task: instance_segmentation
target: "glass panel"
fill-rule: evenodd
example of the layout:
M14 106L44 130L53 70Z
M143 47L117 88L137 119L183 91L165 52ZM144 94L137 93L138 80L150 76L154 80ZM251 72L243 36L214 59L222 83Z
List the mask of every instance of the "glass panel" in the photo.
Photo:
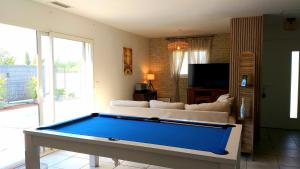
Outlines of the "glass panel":
M184 55L184 57L181 69L180 74L183 75L187 75L188 73L188 52L185 52Z
M66 120L85 114L85 107L84 93L86 89L85 83L86 83L85 79L84 52L84 43L82 42L64 39L58 38L53 39L54 48L53 46L54 56L54 74L55 82L54 86L55 90L55 122Z
M0 133L1 137L0 142L0 168L4 168L17 162L24 159L24 139L23 130L39 126L39 121L37 99L37 66L36 31L31 29L2 24L0 24L0 101Z
M200 59L199 63L203 64L207 63L207 58L206 51L199 51L198 54Z
M182 75L187 75L188 73L188 66L189 62L191 64L203 64L207 63L206 51L194 51L190 54L192 55L189 55L189 52L184 52L184 57L180 73Z
M92 53L92 45L89 43L85 43L85 76L84 74L85 80L85 99L84 97L85 103L85 110L88 112L94 112L94 91L93 93L94 88L93 83L93 70Z
M291 86L290 103L290 118L297 118L298 110L298 93L299 71L299 51L294 51L292 52L291 67Z

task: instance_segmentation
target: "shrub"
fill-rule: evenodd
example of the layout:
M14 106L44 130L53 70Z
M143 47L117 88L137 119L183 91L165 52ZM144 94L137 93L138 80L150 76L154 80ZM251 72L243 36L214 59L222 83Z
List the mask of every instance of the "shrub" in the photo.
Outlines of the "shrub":
M6 79L4 75L0 75L0 100L3 100L1 101L5 100L6 94Z
M27 91L29 95L32 99L37 99L37 81L36 77L33 76L28 82L27 85Z
M56 97L63 96L64 96L66 92L65 93L65 89L61 88L62 89L56 89L55 94Z

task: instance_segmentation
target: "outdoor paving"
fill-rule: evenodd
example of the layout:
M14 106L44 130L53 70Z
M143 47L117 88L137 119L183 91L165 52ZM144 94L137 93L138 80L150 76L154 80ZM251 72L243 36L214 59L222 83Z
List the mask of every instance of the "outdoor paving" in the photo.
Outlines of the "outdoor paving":
M30 106L22 107L17 109L1 110L0 113L0 133L1 137L0 142L0 156L1 160L0 168L2 168L1 166L6 166L17 161L20 161L24 159L24 142L23 129L32 128L38 126L38 113L37 115L38 110L37 105L32 105Z

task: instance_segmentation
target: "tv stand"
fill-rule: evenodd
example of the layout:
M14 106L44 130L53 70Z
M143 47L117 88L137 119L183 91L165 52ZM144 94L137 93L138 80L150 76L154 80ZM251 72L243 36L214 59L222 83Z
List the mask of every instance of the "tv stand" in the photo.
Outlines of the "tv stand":
M220 95L226 94L230 91L227 89L216 89L204 88L194 87L191 87L187 88L187 102L188 104L192 104L207 103L216 101Z

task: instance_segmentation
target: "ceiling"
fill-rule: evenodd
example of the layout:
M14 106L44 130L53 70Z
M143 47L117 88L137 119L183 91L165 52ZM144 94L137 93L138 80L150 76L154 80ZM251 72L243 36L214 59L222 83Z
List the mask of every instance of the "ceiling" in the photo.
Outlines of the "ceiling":
M255 16L265 14L275 14L295 12L300 13L300 0L33 0L35 1L79 15L86 17L122 30L130 32L147 37L164 37L188 35L199 35L221 33L229 32L229 26L230 18L248 16ZM57 1L65 4L71 6L71 8L64 8L56 6L50 3L52 1Z

